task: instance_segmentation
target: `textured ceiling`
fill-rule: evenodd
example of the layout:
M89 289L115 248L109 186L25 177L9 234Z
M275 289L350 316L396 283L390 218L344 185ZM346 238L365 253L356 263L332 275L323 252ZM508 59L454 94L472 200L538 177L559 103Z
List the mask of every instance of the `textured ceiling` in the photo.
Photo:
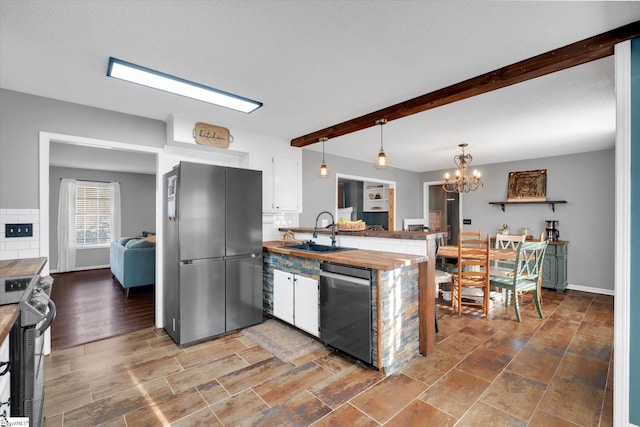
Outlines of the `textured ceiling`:
M0 87L23 92L161 120L174 115L288 140L609 30L640 19L640 2L566 2L298 1L29 1L0 0ZM477 164L601 149L614 146L615 114L612 58L608 58L389 123L385 128L385 147L393 166L416 171L448 168L460 142L468 143ZM112 79L105 76L109 55L260 101L265 106L247 115ZM371 161L379 148L379 128L375 127L326 142L327 153ZM309 149L321 150L317 143Z

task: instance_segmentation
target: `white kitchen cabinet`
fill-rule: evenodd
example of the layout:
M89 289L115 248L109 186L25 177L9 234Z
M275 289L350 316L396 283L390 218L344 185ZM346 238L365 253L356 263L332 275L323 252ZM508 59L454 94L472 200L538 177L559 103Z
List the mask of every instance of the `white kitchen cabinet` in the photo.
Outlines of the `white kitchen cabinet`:
M300 165L297 159L281 157L263 157L257 156L254 163L255 167L263 171L263 212L278 211L289 211L300 212L299 196L300 190L299 179Z
M318 281L311 278L290 273L275 269L274 271L273 294L273 315L278 318L303 330L315 336L319 336L318 307L319 296L318 289Z
M315 336L319 336L319 300L318 281L311 278L295 275L294 303L294 322L295 326Z
M274 271L273 292L273 315L278 318L290 324L294 324L294 275L283 271L275 269Z

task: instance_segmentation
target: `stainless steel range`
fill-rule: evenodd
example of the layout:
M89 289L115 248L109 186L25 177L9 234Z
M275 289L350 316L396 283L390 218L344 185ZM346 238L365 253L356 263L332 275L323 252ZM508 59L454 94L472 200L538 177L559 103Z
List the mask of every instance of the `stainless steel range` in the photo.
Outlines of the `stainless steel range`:
M38 427L42 425L43 417L44 379L43 357L44 353L44 333L50 326L56 315L56 306L50 298L53 280L50 276L42 277L36 275L28 277L6 278L0 279L0 305L9 304L19 304L20 308L19 316L10 333L11 369L11 405L10 416L15 417L28 417L30 427Z

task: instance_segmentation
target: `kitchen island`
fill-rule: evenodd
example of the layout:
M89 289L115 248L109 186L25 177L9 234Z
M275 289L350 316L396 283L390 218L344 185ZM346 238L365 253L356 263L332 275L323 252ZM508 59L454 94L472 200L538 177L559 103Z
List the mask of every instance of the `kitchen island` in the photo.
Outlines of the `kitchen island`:
M433 262L428 262L428 255L420 255L358 249L327 253L312 252L289 248L281 241L264 242L264 311L273 316L274 270L280 270L317 281L320 275L320 263L324 261L344 265L371 269L372 355L372 365L387 375L399 369L419 354L428 355L435 349L435 296L434 283L435 267ZM432 259L435 259L435 238L442 233L432 233L428 236L422 233L423 245L432 248Z

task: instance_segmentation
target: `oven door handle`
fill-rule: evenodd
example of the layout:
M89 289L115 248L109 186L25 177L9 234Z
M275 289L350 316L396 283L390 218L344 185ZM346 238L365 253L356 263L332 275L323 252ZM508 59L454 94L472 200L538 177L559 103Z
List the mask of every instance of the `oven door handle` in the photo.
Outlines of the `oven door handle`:
M40 336L44 334L44 333L49 327L55 318L57 313L55 303L51 300L48 301L49 312L47 316L44 324L40 326L37 330L38 336Z

